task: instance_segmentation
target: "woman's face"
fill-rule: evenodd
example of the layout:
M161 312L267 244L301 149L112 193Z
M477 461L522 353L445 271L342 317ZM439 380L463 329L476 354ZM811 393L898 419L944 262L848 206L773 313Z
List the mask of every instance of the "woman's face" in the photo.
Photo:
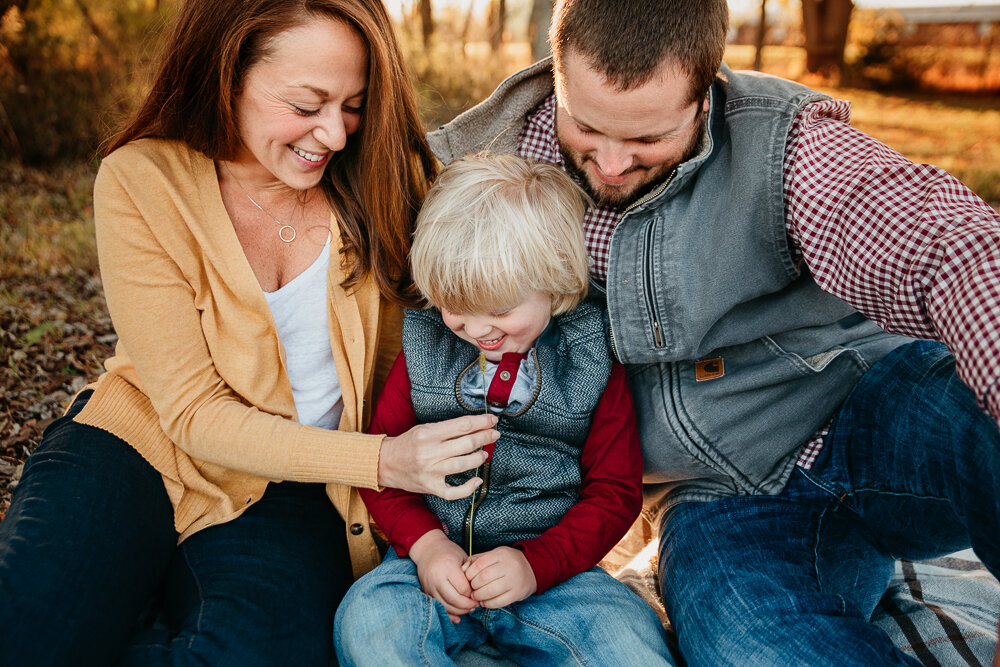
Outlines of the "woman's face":
M236 102L236 111L243 145L234 163L241 171L241 180L254 182L259 187L282 184L296 190L306 190L317 185L333 154L344 148L348 136L358 130L365 101L368 77L368 52L360 34L346 23L327 17L312 17L303 24L273 36L266 55L248 70Z

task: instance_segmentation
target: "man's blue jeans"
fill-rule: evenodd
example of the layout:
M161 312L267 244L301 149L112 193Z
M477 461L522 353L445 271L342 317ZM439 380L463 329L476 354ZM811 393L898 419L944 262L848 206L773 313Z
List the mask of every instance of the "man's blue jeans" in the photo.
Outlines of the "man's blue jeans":
M477 609L462 617L460 624L452 624L442 604L422 592L413 560L399 557L390 549L382 564L354 583L337 612L334 636L340 666L448 665L463 648L477 648L490 639L503 654L520 665L673 665L662 626L651 607L600 568L588 570L540 594L500 609Z
M139 665L327 665L332 654L331 632L335 607L351 579L344 525L319 484L271 484L263 498L235 520L199 531L178 546L172 508L159 474L132 448L105 431L76 423L65 416L53 423L28 461L0 530L0 663L7 667L134 664ZM84 396L71 408L70 417L82 407ZM139 628L141 618L157 620Z
M667 611L677 630L681 651L689 665L907 665L920 664L897 649L869 620L890 579L895 558L925 559L972 546L995 577L1000 573L1000 434L994 421L977 407L972 392L955 376L953 359L943 345L921 340L894 351L865 374L839 412L817 460L810 470L796 468L786 489L776 496L748 496L679 505L664 514L658 567Z

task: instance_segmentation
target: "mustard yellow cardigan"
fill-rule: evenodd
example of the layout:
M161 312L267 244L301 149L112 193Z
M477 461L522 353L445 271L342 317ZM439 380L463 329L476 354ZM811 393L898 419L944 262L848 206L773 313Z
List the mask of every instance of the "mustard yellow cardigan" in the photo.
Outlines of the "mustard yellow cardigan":
M269 481L326 482L328 495L344 519L355 576L359 576L379 562L367 511L353 486L377 488L378 452L384 436L365 435L375 392L380 388L399 349L401 310L383 299L371 280L349 293L341 289L340 229L332 216L327 308L332 349L345 406L338 431L299 424L285 365L285 355L263 293L244 254L222 201L213 160L179 142L145 139L121 147L103 161L95 182L94 205L100 266L108 308L119 338L115 353L93 386L94 394L75 420L109 431L133 446L161 475L174 508L175 524L181 540L204 528L234 519L262 496Z

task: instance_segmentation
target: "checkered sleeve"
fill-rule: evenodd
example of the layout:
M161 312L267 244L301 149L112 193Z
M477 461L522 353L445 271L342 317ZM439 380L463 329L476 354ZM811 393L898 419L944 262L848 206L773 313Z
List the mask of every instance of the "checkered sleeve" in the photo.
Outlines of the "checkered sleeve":
M850 110L847 102L832 100L813 104L801 111L790 133L783 162L787 231L819 286L841 298L888 331L943 341L955 355L959 375L974 391L981 405L996 419L1000 419L1000 393L996 389L1000 370L1000 215L953 176L933 165L917 164L849 125Z

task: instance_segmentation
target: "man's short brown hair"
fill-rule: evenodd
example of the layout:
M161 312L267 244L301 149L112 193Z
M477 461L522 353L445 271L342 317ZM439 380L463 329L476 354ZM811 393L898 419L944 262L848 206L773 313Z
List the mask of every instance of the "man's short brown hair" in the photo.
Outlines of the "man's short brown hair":
M648 82L665 60L682 69L690 77L692 101L699 101L705 98L721 64L728 30L729 16L728 4L723 0L558 0L550 32L550 38L557 75L564 55L570 48L581 54L592 68L604 74L610 83L622 90L631 90Z

